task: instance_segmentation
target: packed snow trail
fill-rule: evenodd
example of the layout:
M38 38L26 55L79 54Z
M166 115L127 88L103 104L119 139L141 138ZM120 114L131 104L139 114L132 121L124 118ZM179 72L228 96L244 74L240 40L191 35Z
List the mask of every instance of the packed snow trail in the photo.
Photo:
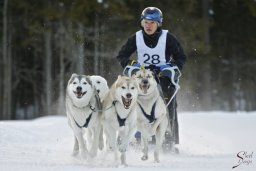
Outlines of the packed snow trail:
M161 153L160 158L160 163L155 163L153 159L153 152L151 149L148 161L140 161L142 154L139 147L129 147L127 155L127 159L128 167L117 166L113 159L113 155L101 151L95 159L85 160L71 155L73 146L73 134L67 123L66 116L60 116L44 117L33 120L25 121L0 121L0 170L3 171L46 171L55 170L68 171L72 170L83 171L87 169L94 170L109 170L121 169L129 171L144 170L151 171L155 170L160 171L164 170L168 171L172 170L179 171L204 171L208 170L217 171L239 170L250 171L256 170L256 138L255 134L256 126L256 112L246 113L207 112L199 112L195 113L183 113L179 114L180 135L180 145L178 146L180 154ZM237 158L238 154L242 158ZM236 168L232 169L233 166L237 166Z

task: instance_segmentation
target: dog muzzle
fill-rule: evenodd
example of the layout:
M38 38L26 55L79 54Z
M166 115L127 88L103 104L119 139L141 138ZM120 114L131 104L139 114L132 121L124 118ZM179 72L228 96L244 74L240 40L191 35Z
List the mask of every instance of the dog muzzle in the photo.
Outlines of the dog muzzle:
M86 92L78 91L73 91L77 98L79 99L83 97L87 92L85 91Z
M129 109L130 106L132 101L132 98L126 98L122 96L122 102L125 108L125 109Z
M142 79L140 85L139 83L139 87L144 94L146 94L150 86L149 81L146 79Z

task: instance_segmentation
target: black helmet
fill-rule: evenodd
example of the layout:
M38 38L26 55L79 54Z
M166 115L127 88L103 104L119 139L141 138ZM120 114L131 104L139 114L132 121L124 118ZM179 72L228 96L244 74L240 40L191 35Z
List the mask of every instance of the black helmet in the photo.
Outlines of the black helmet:
M155 7L149 7L145 8L142 12L140 20L146 19L147 20L157 21L161 26L163 19L163 18L161 10Z

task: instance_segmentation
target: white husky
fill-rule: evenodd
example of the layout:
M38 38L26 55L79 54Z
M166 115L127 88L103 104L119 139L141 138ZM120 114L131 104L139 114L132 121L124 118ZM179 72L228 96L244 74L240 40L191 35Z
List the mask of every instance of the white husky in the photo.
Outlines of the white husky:
M134 77L135 77L139 86L137 104L137 118L138 116L137 125L138 129L141 133L141 137L143 145L143 153L142 160L148 160L148 142L151 136L155 135L156 140L156 144L154 154L154 160L159 163L159 152L161 148L164 138L165 132L167 128L168 124L167 113L166 106L163 99L160 95L159 91L157 87L157 83L152 72L149 70L143 69L135 73Z
M92 75L91 77L90 75L91 82L92 80L92 85L94 85L98 93L101 100L105 97L109 89L107 82L103 77L96 75Z
M117 147L121 154L121 165L127 165L126 160L126 154L125 154L127 146L136 131L136 124L137 118L136 111L137 89L137 85L135 79L124 76L118 76L118 78L115 82L111 87L108 94L106 96L103 101L103 107L102 122L106 138L107 145L109 149L114 151L117 156ZM119 141L117 146L117 136Z
M68 122L74 133L74 144L73 155L77 155L80 152L83 158L85 158L89 156L92 157L96 156L99 145L99 139L101 127L100 120L100 116L98 111L101 109L101 104L99 96L95 86L93 86L91 81L90 76L82 75L72 74L67 86L66 93L66 110ZM84 139L84 132L86 135L86 142ZM89 151L87 150L89 146Z

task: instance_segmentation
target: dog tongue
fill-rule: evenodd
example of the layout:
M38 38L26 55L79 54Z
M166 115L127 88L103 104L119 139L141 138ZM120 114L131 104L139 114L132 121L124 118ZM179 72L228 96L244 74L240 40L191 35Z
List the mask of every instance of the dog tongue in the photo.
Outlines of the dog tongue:
M77 98L82 98L84 94L85 96L86 92L79 91L77 92L73 92L75 93Z
M148 85L140 85L140 89L142 90L144 94L146 94L148 89Z
M77 92L77 97L80 98L82 97L82 92Z
M142 88L143 91L146 95L148 88L148 86L147 85L143 85Z
M127 97L127 99L123 97L122 96L122 100L124 105L126 109L129 108L129 107L131 103L132 99L128 99Z

